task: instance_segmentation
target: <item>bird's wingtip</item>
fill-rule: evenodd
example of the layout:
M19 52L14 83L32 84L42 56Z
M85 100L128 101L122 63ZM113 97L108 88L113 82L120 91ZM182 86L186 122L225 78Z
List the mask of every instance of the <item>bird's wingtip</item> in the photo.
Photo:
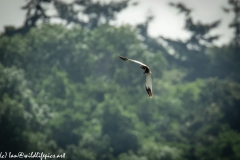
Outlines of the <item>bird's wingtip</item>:
M152 93L149 93L149 98L152 98L153 97Z
M146 90L150 98L152 98L153 97L152 90L148 87L146 87Z
M125 61L129 60L128 59L122 56L120 56L118 57Z

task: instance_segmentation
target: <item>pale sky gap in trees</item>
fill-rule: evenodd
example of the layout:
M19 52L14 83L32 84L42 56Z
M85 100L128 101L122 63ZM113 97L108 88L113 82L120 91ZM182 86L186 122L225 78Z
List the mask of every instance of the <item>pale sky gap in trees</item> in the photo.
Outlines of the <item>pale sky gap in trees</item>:
M138 23L143 22L146 18L146 16L149 12L156 17L155 18L150 26L149 31L150 35L156 37L160 35L164 36L168 38L180 39L184 40L189 36L188 32L184 31L184 15L179 13L177 9L169 6L169 2L183 2L189 8L193 10L192 14L194 21L200 21L204 23L208 23L220 19L222 20L220 26L211 33L212 35L216 34L220 34L222 35L219 40L214 44L218 45L225 44L229 42L233 35L233 30L228 27L233 18L233 14L227 13L229 14L224 13L222 9L223 6L228 6L227 0L136 0L132 2L139 2L138 6L131 6L129 7L118 15L117 25L125 24L129 24L134 25ZM19 8L25 4L26 4L27 0L0 0L0 29L1 33L4 29L4 26L9 25L13 25L18 27L22 25L24 21L25 17L25 12ZM101 0L104 1L111 1L109 0ZM64 0L67 1L72 1L70 0Z

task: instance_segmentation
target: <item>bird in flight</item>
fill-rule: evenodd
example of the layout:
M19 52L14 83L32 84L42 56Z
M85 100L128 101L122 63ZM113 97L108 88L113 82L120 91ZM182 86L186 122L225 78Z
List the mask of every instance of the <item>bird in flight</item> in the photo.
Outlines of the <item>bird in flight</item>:
M146 79L145 88L150 98L154 97L153 96L152 91L152 79L151 74L152 74L149 67L145 64L144 64L141 62L134 60L130 59L120 56L118 57L125 61L130 61L135 63L140 64L141 69L145 70L144 71L143 75L144 74L146 74Z

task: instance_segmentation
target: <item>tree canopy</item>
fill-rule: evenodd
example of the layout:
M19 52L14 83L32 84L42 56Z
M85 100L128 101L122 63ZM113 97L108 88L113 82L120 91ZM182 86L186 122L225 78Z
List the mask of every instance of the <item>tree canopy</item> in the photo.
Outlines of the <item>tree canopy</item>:
M218 36L209 37L209 31L218 27L220 19L208 24L196 23L191 16L191 10L183 4L179 3L169 4L186 14L185 29L193 35L186 41L168 39L160 35L158 39L148 35L148 25L154 17L149 15L144 23L134 26L127 25L115 26L110 23L115 18L116 14L129 5L134 5L129 1L104 3L90 0L86 1L78 0L71 3L65 3L61 1L43 0L35 1L31 0L23 8L28 10L26 20L23 27L19 28L7 27L0 37L0 134L2 138L0 142L0 151L14 153L23 152L27 154L31 152L41 152L53 154L60 154L65 153L66 159L101 160L208 160L216 159L229 160L240 160L240 100L239 53L238 33L230 44L218 47L212 43ZM150 100L144 89L145 77L139 67L135 64L122 62L118 57L120 55L142 61L150 66L153 76L153 98ZM43 6L51 3L56 7L59 18L67 22L63 24L54 24L48 23L52 17L47 14ZM235 0L229 0L230 6L239 19L239 15L236 9L239 3ZM89 18L86 19L76 16L81 13ZM84 6L82 10L77 10L78 6ZM237 34L239 29L234 25ZM162 45L163 40L168 45ZM41 19L43 23L37 24ZM67 26L72 23L72 27Z

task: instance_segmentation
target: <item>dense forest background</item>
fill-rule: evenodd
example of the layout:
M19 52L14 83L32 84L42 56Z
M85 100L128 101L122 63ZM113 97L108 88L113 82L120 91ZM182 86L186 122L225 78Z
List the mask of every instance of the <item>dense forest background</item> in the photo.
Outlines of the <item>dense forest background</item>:
M125 25L117 26L111 25L118 13L131 5L138 5L132 1L127 0L119 2L114 1L107 3L90 0L77 0L71 3L53 0L29 0L23 8L27 13L24 25L19 28L7 26L0 37L0 152L23 153L40 152L55 154L65 153L68 160L240 160L240 11L240 0L229 0L229 6L222 8L225 13L231 12L235 15L230 26L234 31L234 37L230 43L222 46L214 46L213 42L218 39L220 35L210 36L209 32L217 28L222 20L217 20L208 24L197 22L191 16L192 10L182 3L169 3L173 7L185 16L185 29L191 34L190 38L184 41L166 38L160 35L157 39L148 35L148 27L155 16L150 15L146 17L146 21L136 26ZM153 74L153 99L149 98L144 88L145 76L137 65L120 61L119 55L142 61L150 66ZM50 4L57 10L58 16L48 16L46 8ZM62 24L51 24L53 18L61 19Z

